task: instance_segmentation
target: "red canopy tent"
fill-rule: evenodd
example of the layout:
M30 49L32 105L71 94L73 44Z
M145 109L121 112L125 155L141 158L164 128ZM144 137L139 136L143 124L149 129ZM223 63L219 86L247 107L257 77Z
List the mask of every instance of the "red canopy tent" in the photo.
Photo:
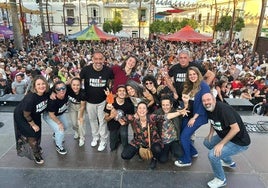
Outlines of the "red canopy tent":
M160 36L160 39L169 41L173 41L190 42L210 42L214 39L211 37L209 37L201 34L195 31L194 30L194 29L189 26L186 26L179 31L173 34L162 36Z

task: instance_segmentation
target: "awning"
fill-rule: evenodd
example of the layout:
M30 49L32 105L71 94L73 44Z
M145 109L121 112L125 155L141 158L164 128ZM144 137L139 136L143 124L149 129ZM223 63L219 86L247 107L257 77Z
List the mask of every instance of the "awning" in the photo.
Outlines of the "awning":
M170 10L166 10L166 12L173 13L180 13L186 11L183 9L172 9Z

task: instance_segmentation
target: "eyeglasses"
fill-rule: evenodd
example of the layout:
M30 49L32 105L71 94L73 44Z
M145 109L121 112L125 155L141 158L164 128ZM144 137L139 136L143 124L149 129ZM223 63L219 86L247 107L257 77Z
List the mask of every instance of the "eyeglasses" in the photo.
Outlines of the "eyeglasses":
M146 82L145 85L153 84L153 82Z
M63 86L59 88L55 88L56 91L62 91L66 90L66 86Z

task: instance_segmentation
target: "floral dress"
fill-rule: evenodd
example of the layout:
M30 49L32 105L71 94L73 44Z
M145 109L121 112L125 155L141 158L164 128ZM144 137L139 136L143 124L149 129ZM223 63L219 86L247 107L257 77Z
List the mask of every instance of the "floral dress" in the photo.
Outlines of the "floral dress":
M148 148L149 147L148 128L147 126L144 127L143 128L139 119L134 119L131 123L133 129L135 134L133 140L129 143L137 148L142 147ZM161 115L151 114L152 115L147 115L147 125L151 126L150 127L150 133L151 141L151 145L154 143L161 143L161 144L163 148L163 145L161 141L161 137L159 134L158 128L157 125L158 122L162 122L167 119L165 115Z

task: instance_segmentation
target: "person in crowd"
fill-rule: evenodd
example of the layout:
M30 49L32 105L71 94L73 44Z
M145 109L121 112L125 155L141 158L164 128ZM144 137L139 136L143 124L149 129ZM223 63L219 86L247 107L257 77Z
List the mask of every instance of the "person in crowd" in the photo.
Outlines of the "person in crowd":
M14 82L13 80L11 87L12 85L12 93L15 94L25 94L27 86L27 83L23 80L23 76L25 76L21 73L18 73L16 76Z
M131 100L134 106L137 107L137 104L143 100L145 100L146 101L149 108L154 105L154 99L153 97L148 90L141 85L136 82L132 80L130 80L126 83L126 87L127 93Z
M168 85L171 90L174 94L174 98L180 100L182 100L183 83L185 82L186 78L186 73L189 67L194 66L198 68L206 80L206 82L210 85L215 77L215 75L212 71L208 70L206 70L197 63L193 62L190 62L191 58L191 54L189 50L180 50L178 54L179 62L178 64L173 65L170 69L168 73L169 77L171 77L173 81L173 85L169 82L167 82Z
M224 98L228 98L227 91L227 82L224 80L219 80L216 84L215 89L216 87L217 92L217 96L216 99L220 101L224 102Z
M169 113L165 115L148 114L148 110L146 102L142 101L138 103L136 111L136 116L129 116L127 117L130 122L131 125L134 133L134 137L131 141L123 150L121 154L122 159L127 160L129 160L135 156L138 152L140 147L148 148L149 146L148 131L148 125L150 129L151 150L153 154L153 157L150 163L149 167L150 169L154 169L156 168L157 160L159 158L162 151L163 145L161 138L158 131L157 123L162 122L166 119L171 119L181 115L186 115L188 111L184 110L180 110L173 113Z
M86 95L87 107L86 107L88 114L90 124L92 133L93 139L91 143L92 148L97 146L99 139L100 141L98 148L98 151L102 151L106 148L108 136L107 123L104 119L104 115L103 111L105 107L106 103L105 99L106 99L105 91L104 90L110 86L111 81L113 78L113 72L108 66L104 65L105 59L103 52L95 51L92 58L93 63L83 68L80 73L80 79L84 80L84 84Z
M207 93L202 96L202 103L208 113L209 123L211 127L208 135L205 139L203 143L209 150L208 156L215 178L207 183L210 188L216 188L225 186L227 181L225 176L223 167L234 168L236 164L231 157L243 151L247 150L250 144L250 137L240 116L232 107L224 103L218 101L209 93ZM216 132L216 135L213 133Z
M158 87L157 82L155 77L151 75L147 75L143 78L142 82L144 86L147 90L152 95L154 102L155 103L151 105L148 110L149 110L149 113L151 113L156 110L160 107L160 99L157 92L159 90Z
M168 161L169 157L169 153L171 152L172 156L177 159L178 158L182 156L183 152L180 144L181 124L181 117L176 117L174 118L169 120L167 119L163 122L157 123L160 136L161 136L162 144L163 142L164 146L161 153L159 157L159 162L164 163ZM169 113L172 112L176 112L176 111L173 107L173 101L171 97L167 95L164 95L161 99L161 108L155 111L154 114L160 115L164 115Z
M125 85L120 85L117 87L116 98L115 96L114 101L110 107L109 108L109 104L107 104L105 110L104 108L105 115L105 119L107 122L108 129L110 132L110 147L111 151L113 151L117 149L120 143L122 144L123 148L127 146L128 144L128 122L123 118L129 114L134 114L134 106L128 97L127 97Z
M126 58L126 59L122 64L121 66L117 65L112 66L112 69L114 76L112 91L113 94L116 94L116 90L118 85L124 85L126 84L128 80L133 80L137 82L138 83L140 83L140 76L137 72L137 67L138 63L137 58L133 55L131 55Z
M54 84L52 91L56 94L55 99L49 99L48 101L47 112L44 113L43 117L47 124L52 128L54 132L53 137L54 140L55 138L56 150L59 154L63 155L67 154L67 150L65 149L63 145L64 137L64 133L67 128L68 128L69 124L66 112L68 108L69 104L68 96L66 90L66 86L64 82L63 81L59 81Z
M6 79L0 77L0 97L6 95L4 94L8 94L12 93L12 90Z
M210 93L210 88L208 84L204 81L201 73L197 67L189 67L186 76L186 80L184 84L184 88L182 93L183 95L182 97L185 108L189 109L190 113L189 116L183 117L182 122L182 130L180 139L182 147L184 152L183 156L178 159L174 164L179 167L191 166L192 162L192 157L198 157L198 152L193 145L191 141L191 137L194 132L201 126L207 123L207 115L205 109L201 104L202 100L202 96L206 93Z
M16 144L17 154L22 157L25 156L31 159L34 159L35 163L43 165L44 161L41 154L42 152L40 145L41 143L41 115L46 109L49 97L49 87L47 82L44 77L39 75L35 77L32 83L32 88L31 92L26 95L23 99L16 107L14 111L14 124ZM31 153L27 148L27 143L29 144Z
M84 114L86 107L85 93L84 90L80 87L82 86L82 82L80 78L76 77L75 77L73 78L72 78L69 85L67 85L67 93L69 100L69 108L68 112L74 133L74 139L79 139L79 145L80 147L84 145L85 141L85 125Z
M5 66L6 66L4 62L0 62L0 73L1 73L3 78L5 79L9 79L8 78L5 71Z

